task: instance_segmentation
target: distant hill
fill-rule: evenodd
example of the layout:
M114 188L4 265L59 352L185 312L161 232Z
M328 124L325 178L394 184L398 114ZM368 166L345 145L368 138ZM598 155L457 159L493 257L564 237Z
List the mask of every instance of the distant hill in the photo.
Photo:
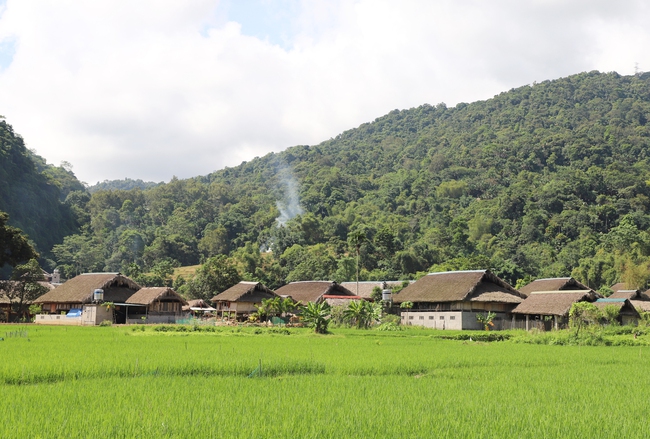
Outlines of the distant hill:
M0 117L0 202L0 210L10 214L10 224L21 229L33 241L41 255L47 257L53 245L62 242L64 236L75 233L79 230L77 218L71 206L65 202L69 194L76 191L85 192L84 187L68 168L49 165L45 160L26 148L22 139L4 119Z
M355 274L356 249L353 236L360 238L361 278L370 280L399 279L431 270L490 268L514 284L518 279L572 275L596 288L624 278L643 285L650 279L650 214L650 73L624 77L615 73L590 72L513 89L488 100L447 108L443 103L392 112L315 146L297 146L201 177L173 181L146 189L96 191L88 204L85 232L71 239L83 244L94 265L85 268L119 270L133 263L149 268L163 259L190 266L213 254L226 253L239 260L247 278L261 280L272 286L291 280L314 279L352 280ZM57 249L61 266L71 268L70 247ZM271 248L272 256L262 258L259 252Z
M93 193L102 190L128 190L136 188L141 189L145 189L157 186L164 183L160 182L158 183L152 182L145 182L140 179L135 180L128 178L120 180L105 180L94 185L88 187L87 189L89 193Z

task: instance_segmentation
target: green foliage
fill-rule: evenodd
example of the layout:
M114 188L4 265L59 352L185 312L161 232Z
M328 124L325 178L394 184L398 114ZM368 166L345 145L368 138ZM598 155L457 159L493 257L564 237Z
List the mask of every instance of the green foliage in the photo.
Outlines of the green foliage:
M304 322L308 327L313 328L316 333L320 334L324 334L328 333L328 327L331 320L330 317L330 306L325 302L316 303L312 302L308 302L306 306L302 310L301 315Z
M600 315L599 309L593 304L589 302L584 301L582 302L577 302L572 305L569 314L569 325L576 330L576 336L579 335L580 330L587 325L597 325Z
M8 214L4 212L0 212L0 268L6 264L13 266L31 259L39 256L28 240L19 229L8 225L9 218Z
M479 312L476 316L477 321L483 325L485 330L485 331L489 331L490 326L494 326L493 323L494 318L496 317L496 313L492 312L487 312L484 314Z
M262 281L272 288L294 280L413 279L426 270L490 269L514 285L518 280L572 275L595 290L625 278L645 288L650 280L650 184L650 125L646 119L650 111L650 75L621 76L615 73L590 72L510 90L491 99L452 107L423 105L417 108L392 112L315 146L297 146L201 177L147 187L109 186L94 192L88 201L76 190L67 195L65 206L79 226L68 241L54 240L56 261L68 275L82 271L101 270L123 271L134 262L148 273L160 260L173 260L183 265L195 265L217 255L232 257L243 278ZM285 205L287 169L295 179L302 213L279 224L279 206ZM28 217L44 224L52 215L15 216L7 209L18 224ZM20 227L38 243L30 228Z
M197 269L195 277L188 283L188 293L190 298L195 299L203 299L208 301L217 294L224 291L241 281L241 277L232 260L223 255L219 255L208 259L203 265Z

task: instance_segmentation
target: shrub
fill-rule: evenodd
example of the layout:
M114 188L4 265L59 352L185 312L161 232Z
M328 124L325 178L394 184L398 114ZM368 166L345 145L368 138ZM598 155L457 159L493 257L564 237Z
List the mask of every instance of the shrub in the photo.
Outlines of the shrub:
M112 321L108 320L104 320L98 325L101 327L107 327L112 326Z

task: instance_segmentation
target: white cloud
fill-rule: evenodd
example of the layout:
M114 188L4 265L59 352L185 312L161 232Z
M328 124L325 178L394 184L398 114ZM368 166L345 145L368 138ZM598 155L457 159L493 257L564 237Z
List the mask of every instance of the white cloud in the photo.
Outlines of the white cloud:
M265 17L251 17L250 23L228 22L226 4L213 0L178 1L147 0L41 1L9 0L0 19L0 41L16 41L13 62L0 73L1 113L39 154L54 162L71 161L78 176L91 184L99 180L129 177L159 181L200 175L296 144L314 144L395 109L444 102L450 105L487 98L516 86L595 69L631 74L637 61L641 69L650 70L648 9L643 1L545 0L505 0L486 2L477 0L401 1L361 0L309 1L263 0L265 14L277 3L299 11L291 21L291 30L279 29L276 34L292 40L279 46L241 32Z

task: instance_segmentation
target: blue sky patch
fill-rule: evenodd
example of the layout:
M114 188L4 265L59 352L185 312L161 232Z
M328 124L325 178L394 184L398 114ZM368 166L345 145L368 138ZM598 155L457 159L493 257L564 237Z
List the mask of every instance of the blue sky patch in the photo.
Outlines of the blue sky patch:
M12 39L6 39L0 42L0 70L5 70L12 62L15 54L16 48L16 40Z
M294 21L300 12L300 2L296 0L234 0L224 3L225 11L228 21L240 22L242 34L255 37L287 49L291 47L294 30Z

